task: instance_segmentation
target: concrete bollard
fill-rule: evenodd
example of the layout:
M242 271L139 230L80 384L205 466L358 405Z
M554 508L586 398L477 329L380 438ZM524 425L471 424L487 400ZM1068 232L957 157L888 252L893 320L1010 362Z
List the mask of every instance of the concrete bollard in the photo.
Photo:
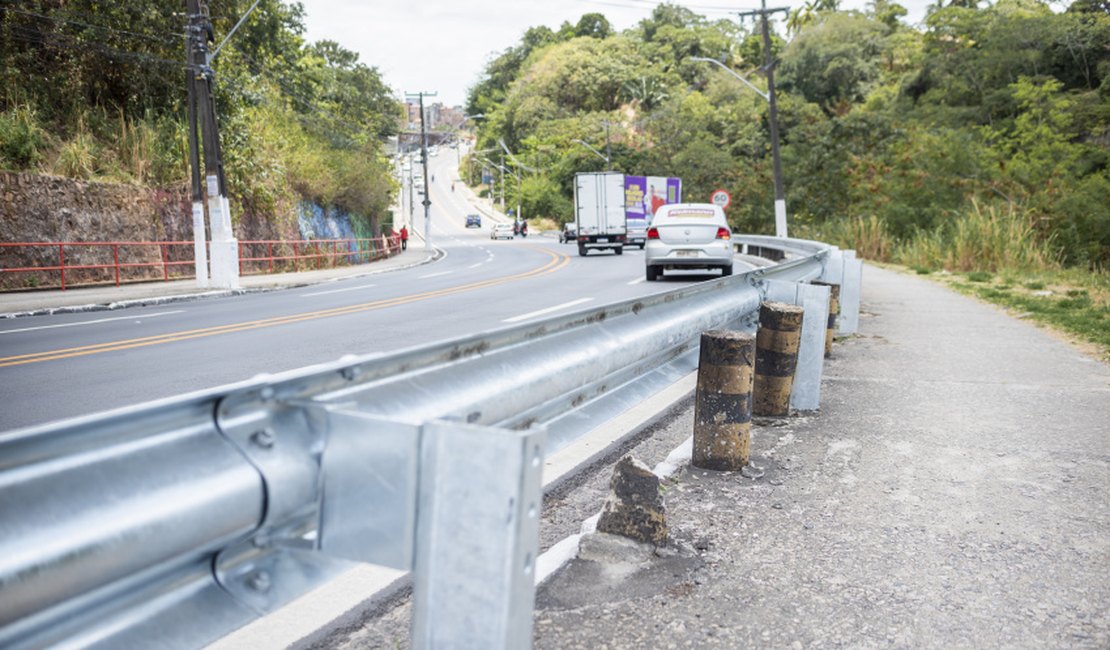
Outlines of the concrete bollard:
M756 352L753 394L753 414L760 416L785 416L789 414L791 394L798 355L804 311L802 307L779 302L763 302L760 309L759 326L756 338Z
M834 283L818 282L813 282L811 284L830 287L829 312L825 346L825 358L831 357L833 338L837 330L837 319L839 311L840 285Z
M702 333L696 391L692 462L694 466L706 469L729 471L739 470L749 462L755 346L755 336L739 331L713 330Z
M617 463L610 484L610 491L597 525L598 532L618 535L640 542L653 544L659 546L666 543L668 533L665 518L665 507L660 490L660 479L646 465L630 456L626 456Z

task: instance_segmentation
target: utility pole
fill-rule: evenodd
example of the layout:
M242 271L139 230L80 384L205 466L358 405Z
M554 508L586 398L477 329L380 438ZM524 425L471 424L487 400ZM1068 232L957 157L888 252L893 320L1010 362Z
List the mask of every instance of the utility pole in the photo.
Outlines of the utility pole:
M423 204L424 208L425 220L424 228L425 250L430 252L434 249L431 242L430 223L430 210L431 202L429 198L430 180L428 169L427 138L424 105L423 100L425 96L437 96L436 92L422 92L406 94L407 98L414 96L418 97L419 102L421 133L421 159L424 176Z
M186 39L187 62L186 71L189 136L189 162L191 174L191 198L193 226L195 275L197 286L206 289L209 285L207 253L207 243L199 153L196 78L198 69L202 62L197 60L198 49L193 46L193 34L200 34L200 18L198 0L189 0L187 4L188 24Z
M607 171L612 171L611 160L612 160L610 138L610 124L609 120L605 120L606 150L606 155Z
M191 43L190 58L193 65L189 72L193 81L196 116L201 128L204 154L209 220L211 231L211 280L213 285L222 288L237 288L239 284L238 244L232 232L229 203L226 194L226 184L220 148L213 89L213 72L209 64L208 44L214 41L214 36L205 5L199 0L187 0L187 9L190 17L189 36Z
M504 154L501 154L500 161L500 167L499 167L501 178L501 190L500 199L501 211L504 212L505 208L505 196L506 192L505 181L505 158Z
M739 17L760 17L765 60L764 67L768 83L769 123L771 135L775 198L775 221L776 237L787 237L787 230L785 197L779 148L776 95L774 80L774 63L771 45L768 17L777 12L788 13L789 7L767 8L766 0L762 0L761 9L739 12Z

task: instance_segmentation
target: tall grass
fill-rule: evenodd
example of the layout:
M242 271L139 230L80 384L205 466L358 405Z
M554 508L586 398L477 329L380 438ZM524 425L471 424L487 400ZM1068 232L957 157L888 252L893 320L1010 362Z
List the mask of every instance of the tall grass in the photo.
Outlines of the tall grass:
M997 272L1009 269L1027 271L1059 269L1059 253L1053 250L1052 242L1038 235L1029 213L1011 204L981 204L973 199L965 210L933 229L916 231L904 240L896 238L884 220L875 216L837 220L816 226L802 226L800 234L856 250L859 257L877 261L892 261L918 269L945 270L962 272L979 271Z
M52 173L73 178L90 179L97 170L99 148L94 138L87 129L83 119L79 119L76 131L71 139L62 144L53 163Z

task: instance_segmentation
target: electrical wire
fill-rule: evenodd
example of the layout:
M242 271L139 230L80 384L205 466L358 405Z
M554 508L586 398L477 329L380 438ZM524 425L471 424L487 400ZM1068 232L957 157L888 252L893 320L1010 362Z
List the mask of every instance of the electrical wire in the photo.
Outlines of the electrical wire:
M172 38L168 35L164 36L158 36L150 34L146 34L90 23L83 22L57 16L38 13L15 8L5 5L4 11L48 20L57 23L64 23L136 37L162 43L178 43L180 39L185 38L185 33L175 34L176 38Z
M72 41L68 43L62 42L60 38L73 38L66 35L50 34L48 39L40 32L17 25L10 25L12 40L54 48L86 52L91 51L107 56L123 58L187 69L196 67L182 61L175 61L144 53L116 49L96 42L87 42L79 43Z

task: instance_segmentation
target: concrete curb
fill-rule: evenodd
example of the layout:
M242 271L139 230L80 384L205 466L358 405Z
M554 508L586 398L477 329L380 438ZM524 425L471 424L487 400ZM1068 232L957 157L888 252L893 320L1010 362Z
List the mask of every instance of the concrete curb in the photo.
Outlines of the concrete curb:
M341 280L370 276L418 267L437 261L445 256L443 249L436 247L432 254L419 261L382 269L373 269L340 277L332 277L314 281L293 281L262 287L250 287L148 297L102 303L92 303L80 305L69 305L14 312L0 313L0 319L12 319L32 316L109 311L127 308L160 305L211 298L216 298L266 292L324 284Z

